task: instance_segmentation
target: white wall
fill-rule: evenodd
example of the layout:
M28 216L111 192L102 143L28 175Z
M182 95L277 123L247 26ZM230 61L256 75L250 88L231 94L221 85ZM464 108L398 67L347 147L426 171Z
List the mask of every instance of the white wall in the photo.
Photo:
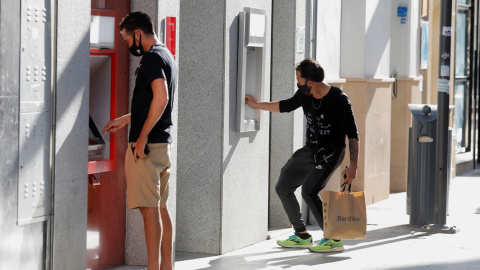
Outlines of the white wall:
M365 78L382 78L389 77L390 65L390 43L391 5L391 1L377 0L368 0L366 6L366 17L365 40Z
M400 78L410 78L418 76L418 70L420 53L419 42L421 29L419 23L420 0L393 0L391 8L391 66L390 70L397 72L397 76ZM401 18L397 16L397 8L400 6L408 8L407 16L403 25L401 22Z
M327 80L340 78L340 62L341 34L342 2L340 1L319 0L317 6L317 22L316 45L316 58L325 70L325 77Z
M342 2L341 53L341 77L350 78L382 78L389 77L390 65L390 46L391 2L379 0L346 0Z
M343 0L342 3L341 26L341 42L340 46L341 50L341 57L340 76L344 78L363 78L365 74L365 13L366 5L365 0Z

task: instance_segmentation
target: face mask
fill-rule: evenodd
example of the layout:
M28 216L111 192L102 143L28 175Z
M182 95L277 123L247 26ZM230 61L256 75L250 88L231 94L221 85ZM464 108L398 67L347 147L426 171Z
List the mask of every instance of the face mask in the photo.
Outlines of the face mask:
M301 85L297 83L297 86L298 88L303 94L308 96L310 94L311 88L309 88L307 84L308 82L307 80L304 85Z
M142 56L144 53L141 41L141 36L140 34L139 42L139 46L136 45L135 39L135 35L134 33L133 43L131 47L129 47L129 49L130 53L134 56Z

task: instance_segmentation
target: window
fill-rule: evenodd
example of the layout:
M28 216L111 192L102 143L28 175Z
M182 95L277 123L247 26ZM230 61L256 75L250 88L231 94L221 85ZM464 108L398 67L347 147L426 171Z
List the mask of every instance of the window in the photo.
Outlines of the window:
M454 135L456 138L456 153L461 153L470 151L470 113L470 69L469 67L470 63L469 59L470 53L470 6L465 5L468 0L460 0L458 3L458 10L456 18L456 39L455 62L455 78L454 101L455 108L454 113Z

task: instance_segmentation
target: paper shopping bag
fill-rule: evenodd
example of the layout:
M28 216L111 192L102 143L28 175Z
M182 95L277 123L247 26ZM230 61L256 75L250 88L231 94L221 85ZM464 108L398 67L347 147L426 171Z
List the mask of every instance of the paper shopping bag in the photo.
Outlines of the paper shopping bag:
M322 191L321 195L323 203L323 210L324 220L323 224L324 238L329 239L362 239L366 238L366 226L367 222L365 198L364 192L357 192L345 191L345 187L344 187L343 191L338 192L332 191ZM351 191L351 185L349 189Z

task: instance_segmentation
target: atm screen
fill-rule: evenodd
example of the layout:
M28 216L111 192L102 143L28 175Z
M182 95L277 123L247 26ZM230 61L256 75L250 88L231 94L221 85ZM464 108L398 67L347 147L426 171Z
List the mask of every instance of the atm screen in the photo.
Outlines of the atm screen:
M103 152L105 148L105 142L94 121L90 115L89 117L89 146L88 144L89 158L91 160L102 159L103 157Z

